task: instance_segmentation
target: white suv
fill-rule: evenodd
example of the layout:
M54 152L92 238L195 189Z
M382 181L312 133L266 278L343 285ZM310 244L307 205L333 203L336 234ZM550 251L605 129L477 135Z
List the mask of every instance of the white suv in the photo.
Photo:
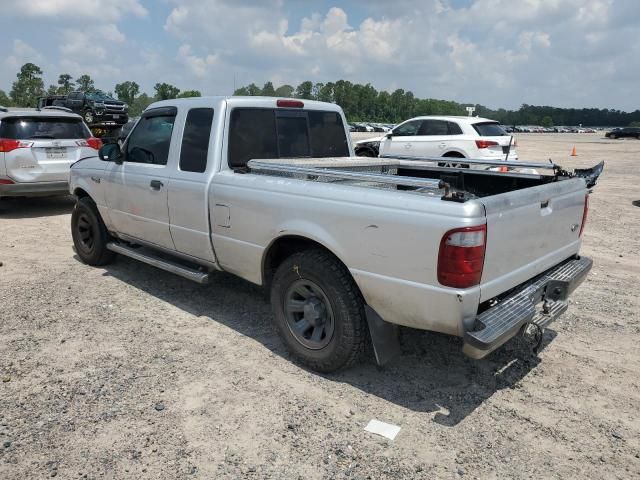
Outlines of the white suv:
M424 116L410 119L398 125L383 137L363 140L355 143L356 155L367 156L389 155L394 156L467 158L489 160L517 160L518 157L512 136L507 133L498 122L488 119L477 117L449 116Z
M90 131L79 115L56 109L49 109L25 111L11 111L3 108L0 112L0 197L48 195L64 195L69 193L68 184L70 165L83 158L95 156L102 143L100 139L93 138Z

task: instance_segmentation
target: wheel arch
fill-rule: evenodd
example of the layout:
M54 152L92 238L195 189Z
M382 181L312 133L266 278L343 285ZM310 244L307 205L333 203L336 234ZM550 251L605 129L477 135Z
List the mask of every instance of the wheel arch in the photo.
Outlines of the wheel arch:
M467 156L464 152L457 150L450 150L448 151L442 155L442 157L453 158L467 158Z
M268 288L271 283L275 271L280 264L288 257L296 253L312 249L319 249L325 251L334 257L349 271L348 267L339 254L320 241L301 234L287 233L274 239L265 250L262 259L262 264L261 268L262 276L262 284ZM353 275L349 273L356 284Z

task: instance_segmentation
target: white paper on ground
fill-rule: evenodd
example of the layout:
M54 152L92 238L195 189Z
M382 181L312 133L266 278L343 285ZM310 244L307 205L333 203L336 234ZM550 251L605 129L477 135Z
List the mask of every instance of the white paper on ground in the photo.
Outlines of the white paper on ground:
M401 429L401 427L383 422L378 420L372 419L365 428L365 431L379 435L380 435L389 439L393 441Z

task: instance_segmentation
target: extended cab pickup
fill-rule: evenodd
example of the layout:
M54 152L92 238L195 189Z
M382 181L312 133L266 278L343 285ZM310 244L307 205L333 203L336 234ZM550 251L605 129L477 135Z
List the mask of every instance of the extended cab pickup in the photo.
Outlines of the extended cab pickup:
M89 265L107 265L119 253L204 284L214 270L223 270L270 289L275 325L285 344L303 363L320 371L334 371L356 362L371 340L378 363L383 363L398 352L396 324L463 337L463 351L475 359L484 356L514 336L525 331L537 334L567 308L569 294L584 280L592 261L578 255L586 216L588 194L603 166L569 173L554 165L517 162L517 166L554 169L549 175L436 166L439 159L355 158L344 115L338 106L320 102L254 97L207 97L156 102L145 111L123 145L104 145L97 156L77 162L71 169L70 190L77 198L70 227L78 256Z

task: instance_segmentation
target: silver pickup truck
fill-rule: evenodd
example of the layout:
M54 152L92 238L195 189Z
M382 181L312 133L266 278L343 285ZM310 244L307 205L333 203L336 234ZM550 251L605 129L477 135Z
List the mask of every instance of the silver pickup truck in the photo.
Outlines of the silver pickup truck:
M578 255L587 212L587 197L603 166L568 173L552 163L496 162L509 170L494 172L496 161L477 161L482 168L438 167L438 159L355 157L342 109L335 105L320 102L254 97L213 97L161 101L148 107L121 148L116 144L104 145L97 156L77 162L71 167L70 192L78 198L70 225L78 257L90 265L105 265L118 253L205 284L213 271L223 270L270 289L275 325L287 348L304 364L324 373L349 366L361 356L370 341L379 363L384 363L398 353L397 324L463 337L464 353L479 359L521 332L541 335L542 329L566 310L570 293L584 280L592 261ZM531 168L546 172L533 174Z

